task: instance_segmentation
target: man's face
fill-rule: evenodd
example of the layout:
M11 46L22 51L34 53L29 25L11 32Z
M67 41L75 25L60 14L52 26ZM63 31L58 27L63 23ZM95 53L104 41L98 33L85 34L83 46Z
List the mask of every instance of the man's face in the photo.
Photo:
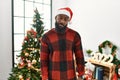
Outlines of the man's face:
M63 27L67 25L69 21L69 17L63 14L60 14L56 16L55 19L57 23L60 27Z

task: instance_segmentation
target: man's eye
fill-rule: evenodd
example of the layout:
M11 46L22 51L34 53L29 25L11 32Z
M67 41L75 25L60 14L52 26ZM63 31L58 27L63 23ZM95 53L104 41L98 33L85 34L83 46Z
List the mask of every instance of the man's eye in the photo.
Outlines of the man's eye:
M67 21L69 19L66 18L63 20Z

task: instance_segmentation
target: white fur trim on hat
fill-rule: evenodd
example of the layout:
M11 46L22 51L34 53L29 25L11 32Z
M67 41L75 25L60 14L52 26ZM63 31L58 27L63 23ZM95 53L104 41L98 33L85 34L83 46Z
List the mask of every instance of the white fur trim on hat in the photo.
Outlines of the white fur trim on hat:
M58 10L56 16L60 14L62 14L67 15L70 19L71 15L70 17L70 12L66 10Z

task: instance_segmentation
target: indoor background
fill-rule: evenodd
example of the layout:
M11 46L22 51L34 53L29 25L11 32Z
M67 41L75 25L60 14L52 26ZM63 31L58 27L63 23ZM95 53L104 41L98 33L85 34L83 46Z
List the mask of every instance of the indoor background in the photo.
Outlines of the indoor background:
M99 44L106 40L109 40L113 42L119 49L120 45L120 39L119 35L120 33L119 29L120 25L120 0L52 0L52 27L54 27L54 18L55 12L58 8L62 7L66 7L66 6L70 7L73 11L73 18L69 26L70 27L76 30L80 33L82 40L83 48L84 50L89 49L94 50L92 51L97 51L98 47ZM7 80L7 79L9 76L10 71L11 73L13 53L12 52L12 4L11 6L12 2L11 0L1 0L0 7L0 46L0 80ZM117 57L120 58L120 51L118 48Z

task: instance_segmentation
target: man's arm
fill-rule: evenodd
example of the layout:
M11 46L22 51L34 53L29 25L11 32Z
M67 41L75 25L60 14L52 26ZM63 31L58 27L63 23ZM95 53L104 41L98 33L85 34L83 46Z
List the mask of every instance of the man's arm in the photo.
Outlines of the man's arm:
M41 47L40 58L41 68L42 80L48 80L48 55L49 57L48 52L48 48L47 41L45 37L46 36L44 36L41 41Z
M77 33L75 37L75 47L74 45L75 48L74 49L76 61L77 67L78 77L82 76L83 74L84 76L85 68L85 64L83 52L81 39L80 35Z

